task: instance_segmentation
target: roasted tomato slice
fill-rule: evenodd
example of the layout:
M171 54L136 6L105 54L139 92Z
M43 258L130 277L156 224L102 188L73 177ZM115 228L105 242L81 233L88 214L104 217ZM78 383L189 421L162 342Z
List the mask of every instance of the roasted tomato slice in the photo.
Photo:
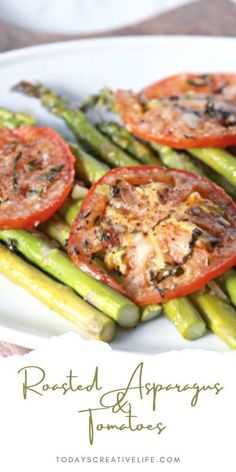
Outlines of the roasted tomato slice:
M143 166L141 167L127 167L111 170L92 187L83 201L81 213L73 223L68 246L69 254L75 264L95 277L124 293L138 304L158 303L194 292L236 264L236 205L223 190L208 180L194 174L174 169L167 170L160 167Z
M168 98L164 98L148 101L141 95L137 95L128 91L118 91L116 95L121 115L124 122L133 133L146 140L168 145L180 149L186 149L196 147L224 147L236 144L236 104L224 99L221 95L218 96L196 95L192 98L184 96L176 96Z
M28 229L49 218L61 205L67 196L72 186L74 178L74 158L68 147L56 132L48 128L24 127L19 129L11 131L0 129L0 228L5 229L9 228Z
M166 98L190 93L201 94L219 94L223 95L228 99L236 101L236 74L210 73L200 74L194 73L182 73L177 75L171 76L158 81L145 88L142 92L145 97L149 99L162 98Z

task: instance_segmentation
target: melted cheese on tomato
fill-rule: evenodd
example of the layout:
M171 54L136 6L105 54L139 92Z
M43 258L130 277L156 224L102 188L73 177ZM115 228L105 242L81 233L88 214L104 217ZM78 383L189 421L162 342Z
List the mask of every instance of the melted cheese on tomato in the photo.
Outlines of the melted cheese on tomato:
M105 252L104 259L105 263L109 269L118 271L125 276L128 273L129 269L138 268L138 270L146 272L146 279L150 280L150 271L157 274L168 266L171 265L181 264L184 258L189 254L192 235L196 225L190 221L185 221L185 210L192 204L204 204L204 200L197 191L192 193L186 203L179 203L179 219L174 216L176 209L172 201L172 208L168 203L164 204L160 203L171 190L171 187L163 183L157 182L151 184L133 187L121 187L121 191L118 196L111 199L106 209L104 220L106 226L112 227L118 237L118 243L108 244ZM216 205L212 204L208 211L215 210Z

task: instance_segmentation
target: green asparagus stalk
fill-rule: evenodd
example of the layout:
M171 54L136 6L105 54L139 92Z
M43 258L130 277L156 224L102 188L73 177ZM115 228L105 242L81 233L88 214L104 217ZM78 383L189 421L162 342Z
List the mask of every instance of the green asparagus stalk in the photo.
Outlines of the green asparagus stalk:
M76 326L81 332L94 338L108 342L113 340L115 333L115 322L84 301L70 288L52 279L42 272L16 255L12 253L6 248L0 245L0 271L6 278L19 285L28 291L35 297L51 309Z
M70 147L72 152L76 158L75 165L76 173L79 178L83 180L86 184L91 185L100 178L111 169L104 163L97 160L92 156L83 150L83 149L79 144L70 143Z
M139 310L137 306L129 300L109 287L93 278L88 275L74 265L66 254L38 234L29 232L22 230L5 230L0 232L0 240L6 243L9 247L17 250L34 264L61 282L73 289L87 301L109 316L120 325L124 327L131 327L136 325L139 320Z
M148 145L140 141L131 133L125 128L114 122L104 122L97 125L101 132L107 136L116 144L121 148L128 152L139 161L143 164L148 165L161 165L161 164L157 156L151 149Z
M145 322L153 319L156 318L163 312L162 307L160 304L152 304L146 306L141 309L141 322Z
M70 226L65 223L60 217L55 214L49 219L40 225L40 230L44 233L51 239L58 242L62 248L66 249L67 248L70 231Z
M119 114L119 110L114 92L110 89L110 88L106 87L102 89L101 89L99 93L98 94L90 95L84 99L80 106L80 109L86 112L92 108L104 109L104 110L114 114L116 115Z
M160 158L163 165L167 167L171 167L188 171L195 173L199 175L204 175L204 172L201 167L194 163L192 159L187 155L183 153L177 152L173 149L167 146L161 145L156 143L152 143L152 148L158 152Z
M234 306L235 304L236 306L236 270L232 269L231 270L222 275L218 280L218 281L220 285L227 294L229 297Z
M72 190L71 194L72 200L81 201L84 199L88 192L88 188L78 183L75 183Z
M116 146L93 126L90 123L83 112L78 109L71 109L67 101L61 97L57 95L51 90L40 84L36 85L23 81L14 87L14 90L24 93L26 95L40 99L43 106L47 108L48 111L59 117L63 118L67 125L75 134L80 142L85 145L100 158L105 161L108 165L115 166L133 166L137 165L137 161Z
M31 116L27 114L23 113L16 113L10 112L10 111L3 108L0 108L0 127L4 128L11 129L17 128L21 126L32 126L36 125L36 120Z
M215 295L206 290L192 294L191 297L192 300L202 315L206 322L209 328L218 336L232 349L236 349L236 312L234 308Z
M223 149L211 148L205 148L201 149L189 149L188 152L195 157L206 164L218 173L227 179L232 185L236 186L236 158L231 154L227 151Z
M175 326L185 339L192 340L197 339L205 334L206 330L206 325L197 310L191 302L187 297L181 297L174 300L166 301L168 302L163 303L163 310L165 314Z
M65 221L70 227L74 219L77 215L79 213L82 202L81 200L76 201L74 202L70 199L68 198L60 208L58 211L58 213Z

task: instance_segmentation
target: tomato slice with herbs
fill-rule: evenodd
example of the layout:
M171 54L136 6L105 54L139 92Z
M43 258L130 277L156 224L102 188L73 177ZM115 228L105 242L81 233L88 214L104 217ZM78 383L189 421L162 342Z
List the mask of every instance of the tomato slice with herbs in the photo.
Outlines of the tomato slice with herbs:
M50 217L61 205L67 196L72 186L74 178L74 158L69 148L56 132L48 128L32 127L22 127L22 128L10 131L4 129L0 129L0 229L12 228L23 229L29 229Z
M115 168L103 176L89 191L83 202L80 215L73 221L68 248L69 254L74 263L93 276L125 294L139 305L162 302L194 292L236 264L236 205L222 189L208 180L192 173L174 169L166 169L155 166Z
M236 101L236 74L216 73L207 73L203 74L193 73L182 73L162 79L156 82L143 89L142 93L147 99L165 98L187 94L219 94L223 95L228 99Z
M131 131L138 136L148 141L152 141L180 149L185 149L197 147L226 147L236 144L236 104L230 101L226 100L221 96L196 95L192 98L184 96L177 96L166 98L160 98L149 101L141 95L126 91L119 90L116 95L121 115L124 122Z

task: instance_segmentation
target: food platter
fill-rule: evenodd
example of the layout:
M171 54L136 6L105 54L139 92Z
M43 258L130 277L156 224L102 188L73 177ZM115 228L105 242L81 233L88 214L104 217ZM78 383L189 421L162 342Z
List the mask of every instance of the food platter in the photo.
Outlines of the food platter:
M43 46L2 54L0 59L1 75L1 106L14 110L26 111L33 114L41 124L52 127L67 137L72 137L60 120L52 117L35 102L10 91L17 82L24 79L42 82L68 97L76 104L88 94L95 93L104 86L115 88L132 88L137 90L149 83L162 77L184 71L200 72L221 70L235 72L231 63L236 43L234 39L194 37L133 37L71 42ZM62 334L70 330L77 330L32 297L24 290L14 285L1 276L0 281L1 304L0 309L0 338L30 347L37 347L44 339ZM224 350L228 348L215 336L208 334L197 341L191 342L183 340L172 325L163 317L147 323L131 331L120 330L116 339L113 343L114 349L146 353L154 353L183 348L198 348Z

